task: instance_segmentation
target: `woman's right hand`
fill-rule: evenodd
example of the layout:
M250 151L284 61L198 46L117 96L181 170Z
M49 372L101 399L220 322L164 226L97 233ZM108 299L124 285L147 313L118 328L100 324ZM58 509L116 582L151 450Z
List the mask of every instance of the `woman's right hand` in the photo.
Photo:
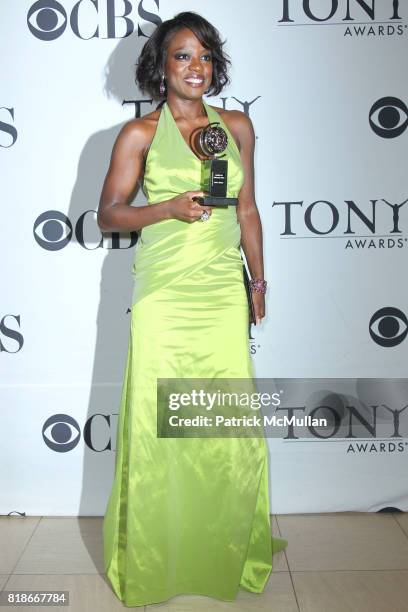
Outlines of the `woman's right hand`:
M200 219L202 213L206 210L211 217L213 207L202 205L197 201L192 198L201 198L208 194L204 191L188 191L177 196L167 201L167 205L170 218L173 218L191 223Z

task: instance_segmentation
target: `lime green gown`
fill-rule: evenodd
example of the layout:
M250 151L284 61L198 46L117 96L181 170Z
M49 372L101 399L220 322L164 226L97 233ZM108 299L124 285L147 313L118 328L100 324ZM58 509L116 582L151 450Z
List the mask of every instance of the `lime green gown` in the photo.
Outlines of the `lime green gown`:
M287 541L272 537L269 510L267 443L263 438L158 438L156 432L157 378L252 378L254 374L248 344L248 306L243 280L239 225L235 205L224 208L214 208L209 220L189 223L175 219L164 220L143 228L136 246L133 270L134 282L128 350L118 422L114 480L103 521L103 545L106 576L118 598L128 607L158 603L180 594L198 594L228 601L234 600L240 588L256 593L262 593L272 569L272 554L285 547ZM187 191L201 189L201 163L186 143L166 101L162 107L155 134L146 159L143 187L149 204L161 202ZM217 111L203 101L209 121L220 121L228 136L228 197L237 197L244 178L240 154L234 139Z

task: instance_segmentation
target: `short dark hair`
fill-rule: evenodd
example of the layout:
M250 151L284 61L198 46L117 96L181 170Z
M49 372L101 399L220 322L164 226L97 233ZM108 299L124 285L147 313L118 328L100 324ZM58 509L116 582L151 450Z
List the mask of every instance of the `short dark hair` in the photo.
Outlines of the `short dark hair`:
M135 80L141 91L149 93L155 99L162 99L159 89L165 64L168 45L171 38L176 32L184 28L190 29L196 36L204 48L210 50L212 55L213 71L212 81L207 93L211 95L218 95L230 81L227 71L231 61L223 49L225 41L221 41L219 32L213 25L200 15L194 12L181 12L171 19L164 21L159 25L143 47L140 55L135 74Z

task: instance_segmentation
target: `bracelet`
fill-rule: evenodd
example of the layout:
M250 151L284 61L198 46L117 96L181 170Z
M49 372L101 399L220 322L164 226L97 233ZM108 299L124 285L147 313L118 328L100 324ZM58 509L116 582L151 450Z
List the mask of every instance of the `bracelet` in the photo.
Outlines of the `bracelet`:
M267 281L263 279L257 278L255 279L250 279L249 283L251 290L255 291L256 292L265 294L266 292L267 285Z

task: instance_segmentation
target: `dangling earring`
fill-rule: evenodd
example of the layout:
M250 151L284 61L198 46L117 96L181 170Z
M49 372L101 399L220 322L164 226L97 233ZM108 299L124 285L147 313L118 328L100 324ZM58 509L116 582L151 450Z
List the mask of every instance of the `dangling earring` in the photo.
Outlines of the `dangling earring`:
M164 96L166 89L165 83L164 80L165 78L163 73L162 78L159 88L159 93L160 91L161 96Z

